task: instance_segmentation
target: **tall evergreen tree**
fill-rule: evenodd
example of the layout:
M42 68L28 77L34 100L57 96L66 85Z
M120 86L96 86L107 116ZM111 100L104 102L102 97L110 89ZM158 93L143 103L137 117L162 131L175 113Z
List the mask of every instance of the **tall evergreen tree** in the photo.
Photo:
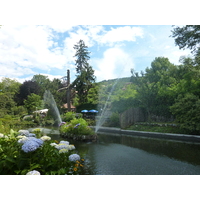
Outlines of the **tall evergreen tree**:
M76 51L75 57L77 58L75 62L77 75L75 76L77 76L73 84L76 88L77 93L79 101L79 104L87 103L87 98L89 90L93 87L93 83L95 83L95 80L94 71L88 62L90 58L89 55L90 52L89 52L87 48L88 48L85 44L83 40L80 40L75 46L74 44L74 48Z
M89 59L91 58L89 56L90 52L86 49L88 48L85 44L83 40L81 40L75 45L74 46L75 51L76 49L76 53L74 57L78 58L75 60L76 70L78 74L81 74L82 70L86 68L87 68Z

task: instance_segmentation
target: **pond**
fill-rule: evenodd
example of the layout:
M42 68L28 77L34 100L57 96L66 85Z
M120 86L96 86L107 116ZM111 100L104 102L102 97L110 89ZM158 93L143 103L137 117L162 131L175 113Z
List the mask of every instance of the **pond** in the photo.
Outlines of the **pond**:
M140 137L117 134L109 133L98 133L98 141L94 143L87 143L68 140L71 144L74 144L80 156L85 159L85 174L98 175L200 175L200 144L198 143L181 142L173 140L160 139L156 139L144 137ZM61 140L66 140L65 138L61 138L58 134L51 134L52 139Z

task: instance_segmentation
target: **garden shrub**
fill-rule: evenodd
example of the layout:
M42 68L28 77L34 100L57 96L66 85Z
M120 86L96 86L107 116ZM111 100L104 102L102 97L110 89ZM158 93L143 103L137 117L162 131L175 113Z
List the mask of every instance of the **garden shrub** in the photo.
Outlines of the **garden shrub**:
M39 138L33 136L36 134L31 134L26 130L22 130L18 132L11 130L9 134L4 134L0 133L0 175L20 175L31 174L54 175L75 174L79 174L83 173L83 161L77 153L75 149L74 145L70 145L68 141L60 141L60 143L53 140L48 136L43 136Z
M8 119L10 120L2 118L0 120L0 133L6 133L8 134L10 130L11 129L18 130L23 129L29 127L34 127L35 125L35 123L31 121L21 121L18 119Z
M74 119L76 118L76 114L73 112L68 112L64 114L63 121L68 122L69 122Z
M176 123L177 121L180 126L180 128L184 129L187 133L192 133L199 134L200 130L200 114L199 116L200 110L200 98L197 96L193 94L188 93L184 95L179 95L175 102L170 108L173 115L175 115L176 119Z
M62 134L63 135L71 134L76 135L90 135L94 134L94 133L90 127L88 125L87 121L82 118L76 119L77 118L71 120L71 121L61 125L60 127L60 131Z
M115 127L120 127L120 122L119 113L117 112L113 112L110 117L109 121L109 125Z

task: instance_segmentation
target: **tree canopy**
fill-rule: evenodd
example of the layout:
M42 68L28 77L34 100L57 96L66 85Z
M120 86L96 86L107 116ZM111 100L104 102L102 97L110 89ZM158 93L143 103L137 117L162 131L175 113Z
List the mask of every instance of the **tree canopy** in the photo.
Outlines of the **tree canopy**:
M175 38L175 44L179 46L180 49L190 48L189 49L193 51L191 52L195 52L199 51L200 47L200 25L185 25L187 26L179 27L175 27L172 31L172 37Z

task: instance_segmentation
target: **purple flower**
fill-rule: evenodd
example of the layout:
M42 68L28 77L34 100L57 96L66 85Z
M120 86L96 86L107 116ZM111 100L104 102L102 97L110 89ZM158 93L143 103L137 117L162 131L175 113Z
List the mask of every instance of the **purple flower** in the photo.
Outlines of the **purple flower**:
M76 124L74 128L79 128L77 127L81 124L79 123L77 124Z
M64 124L66 124L66 122L61 122L59 125L59 127L63 125Z

